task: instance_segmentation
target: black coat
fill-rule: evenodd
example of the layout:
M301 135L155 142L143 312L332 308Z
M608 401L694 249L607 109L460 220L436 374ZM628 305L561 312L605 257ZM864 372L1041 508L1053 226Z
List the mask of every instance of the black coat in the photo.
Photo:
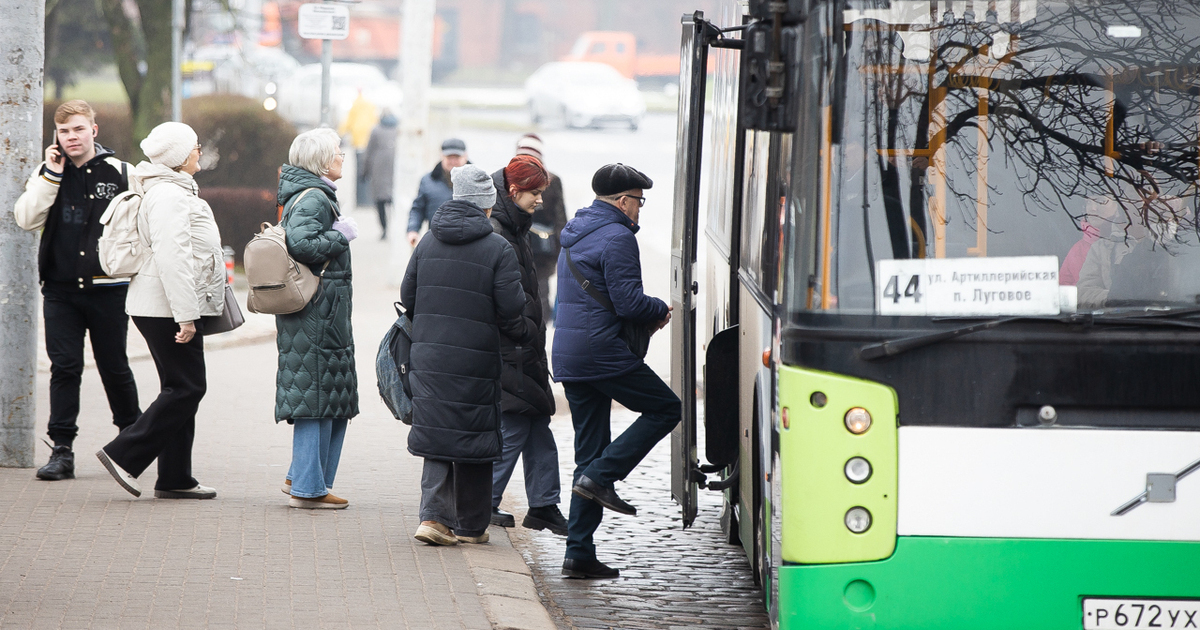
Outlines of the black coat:
M554 397L550 387L548 364L546 353L546 330L541 299L538 294L538 272L527 235L533 222L532 215L520 209L507 194L508 186L502 169L492 175L497 192L497 201L490 218L495 231L506 239L516 254L526 300L523 314L534 339L529 343L520 343L506 336L501 336L501 349L504 363L502 377L502 409L504 413L539 418L553 415L555 411Z
M430 238L422 239L412 254L401 288L401 300L414 324L409 380L413 401L413 421L407 444L411 454L437 460L472 463L495 461L501 455L502 440L500 432L501 370L500 338L502 333L525 344L532 339L523 313L526 301L516 257L505 239L495 233L483 210L467 201L451 200L442 205L431 221Z

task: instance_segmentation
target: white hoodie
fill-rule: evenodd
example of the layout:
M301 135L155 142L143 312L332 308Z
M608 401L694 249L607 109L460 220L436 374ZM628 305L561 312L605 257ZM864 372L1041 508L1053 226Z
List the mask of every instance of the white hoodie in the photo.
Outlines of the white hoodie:
M151 256L130 282L125 309L130 316L173 318L177 322L192 322L202 317L222 314L224 306L225 267L220 236L210 206L198 196L198 188L191 175L143 161L130 172L129 189L144 196L139 211L139 234L150 246Z

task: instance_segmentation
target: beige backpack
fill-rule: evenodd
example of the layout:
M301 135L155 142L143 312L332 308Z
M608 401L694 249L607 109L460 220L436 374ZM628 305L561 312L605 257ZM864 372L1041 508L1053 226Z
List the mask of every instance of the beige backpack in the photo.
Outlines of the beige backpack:
M244 267L250 288L247 306L250 312L268 314L289 314L302 310L316 293L321 277L330 261L326 261L319 274L313 274L307 265L297 262L287 251L285 229L280 225L274 225L264 222L261 230L246 246L244 252ZM292 205L314 188L308 188L294 198Z

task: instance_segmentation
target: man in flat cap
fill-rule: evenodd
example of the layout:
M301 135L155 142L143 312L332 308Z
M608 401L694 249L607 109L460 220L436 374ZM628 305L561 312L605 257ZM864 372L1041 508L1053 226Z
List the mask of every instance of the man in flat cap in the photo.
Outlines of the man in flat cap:
M597 197L591 206L580 209L561 232L562 251L558 263L558 306L552 356L554 379L563 384L575 431L576 462L563 575L572 578L612 578L620 573L597 560L593 536L601 521L604 508L635 516L636 509L619 498L613 484L624 479L661 439L669 434L681 418L681 402L671 389L643 360L645 348L630 342L637 336L628 334L629 325L644 328L643 340L669 323L671 306L643 292L639 249L635 236L645 191L653 187L650 178L634 168L616 163L598 169L591 184ZM615 440L611 440L610 411L613 400L642 415Z
M456 138L451 138L444 141L441 146L442 158L430 173L425 174L420 181L417 195L410 209L407 231L407 239L411 247L416 247L422 226L430 220L441 205L452 198L453 191L451 179L451 170L469 163L465 142Z

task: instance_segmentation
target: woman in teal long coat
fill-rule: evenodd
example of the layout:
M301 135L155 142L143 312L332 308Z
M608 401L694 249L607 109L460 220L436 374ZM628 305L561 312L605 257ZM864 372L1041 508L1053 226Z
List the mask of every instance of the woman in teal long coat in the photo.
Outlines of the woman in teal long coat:
M352 297L350 241L358 235L352 218L339 216L335 193L344 158L336 132L322 127L298 135L290 148L288 165L282 167L277 201L284 207L282 222L290 255L321 276L319 289L304 310L276 317L278 356L275 420L294 424L293 457L284 490L290 495L289 505L298 508L344 509L349 502L331 493L348 421L359 413L353 334L351 326Z

